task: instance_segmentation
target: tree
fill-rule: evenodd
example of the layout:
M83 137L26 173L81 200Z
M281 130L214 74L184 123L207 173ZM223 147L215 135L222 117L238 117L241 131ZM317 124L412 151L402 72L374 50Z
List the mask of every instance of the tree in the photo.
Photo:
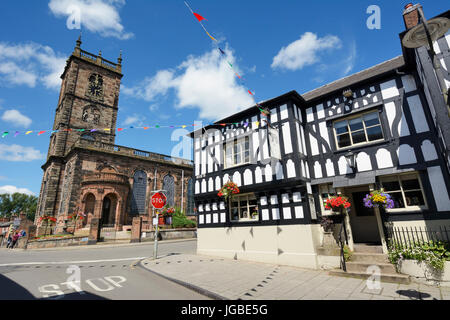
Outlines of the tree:
M22 212L26 214L28 219L34 220L38 199L36 196L19 193L15 193L11 195L9 194L0 194L0 215L6 217L10 217L13 215L18 215Z

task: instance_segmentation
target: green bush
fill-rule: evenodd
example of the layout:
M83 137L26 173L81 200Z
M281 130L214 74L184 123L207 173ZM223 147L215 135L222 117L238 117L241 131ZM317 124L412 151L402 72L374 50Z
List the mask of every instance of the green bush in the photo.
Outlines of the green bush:
M350 249L347 245L344 245L343 251L344 253L344 258L346 262L350 261L352 255L352 251Z
M180 208L175 208L175 212L172 216L172 226L175 228L192 228L196 227L196 222L194 221L189 220L181 210Z
M419 262L423 261L429 264L430 266L439 271L442 271L444 267L445 261L450 261L450 243L447 243L439 241L430 241L426 243L416 243L410 248L405 248L395 243L391 244L389 251L389 259L391 263L397 265L399 260L416 260Z

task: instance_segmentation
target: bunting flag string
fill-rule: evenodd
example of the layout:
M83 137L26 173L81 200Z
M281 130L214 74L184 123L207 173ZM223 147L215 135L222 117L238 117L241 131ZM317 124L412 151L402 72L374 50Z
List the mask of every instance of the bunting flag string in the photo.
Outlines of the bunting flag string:
M185 1L184 2L185 4L191 12L196 18L203 29L210 38L214 41L218 48L218 49L223 56L226 57L226 54L224 50L218 45L218 41L213 37L211 35L207 30L202 22L204 20L208 21L204 17L197 13L193 11L189 4ZM256 105L259 109L262 115L266 117L271 113L268 109L264 109L256 100L255 95L253 92L248 89L247 90L248 92L251 96ZM242 78L235 70L232 64L228 61L227 62L233 71L236 76L240 79L243 84L244 85L246 84L245 83Z
M19 131L15 131L13 137L15 138L22 134L27 135L34 133L38 136L42 136L46 133L52 134L62 132L78 132L82 133L87 132L93 133L94 132L104 131L109 132L113 130L109 128L80 129L76 129L68 128L69 129L51 130L39 130ZM127 128L118 128L114 131L123 132L127 130L136 129L141 129L146 130L153 129L168 128L172 129L179 128L185 129L189 127L194 127L201 126L198 124L186 124L182 125L160 125L137 127L131 126ZM260 123L258 120L254 122L238 122L216 123L207 123L203 126L220 126L224 127L229 126L241 126L241 125L245 128L252 124L256 127L259 127ZM7 136L11 136L11 131L0 131L1 138L6 138Z

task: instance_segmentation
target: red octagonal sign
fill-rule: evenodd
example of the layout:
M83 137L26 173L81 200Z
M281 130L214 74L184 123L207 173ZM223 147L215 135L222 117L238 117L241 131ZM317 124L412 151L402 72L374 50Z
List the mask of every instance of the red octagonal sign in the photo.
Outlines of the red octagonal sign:
M151 202L152 204L155 209L162 209L166 204L167 199L165 195L161 192L158 192L151 197Z

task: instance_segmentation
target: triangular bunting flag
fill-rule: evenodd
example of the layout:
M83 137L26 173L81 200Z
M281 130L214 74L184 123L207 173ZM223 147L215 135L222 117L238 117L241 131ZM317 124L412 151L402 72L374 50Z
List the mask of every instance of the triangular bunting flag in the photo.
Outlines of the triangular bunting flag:
M14 136L15 137L17 137L18 134L19 136L20 132L18 131L17 130Z
M27 130L26 135L28 135L34 131L28 131Z
M47 131L41 131L38 133L38 137L39 136L46 132Z
M5 138L8 134L9 136L9 132L5 132L2 134L2 138Z
M198 20L200 22L203 20L207 20L205 18L200 15L196 13L193 13L194 15Z
M123 131L123 128L118 128L117 131L119 132Z

